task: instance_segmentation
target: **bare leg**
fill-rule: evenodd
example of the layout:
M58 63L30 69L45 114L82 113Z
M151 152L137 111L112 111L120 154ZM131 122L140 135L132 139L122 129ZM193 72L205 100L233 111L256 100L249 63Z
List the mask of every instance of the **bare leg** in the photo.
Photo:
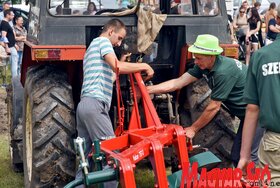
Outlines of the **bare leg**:
M246 46L246 64L248 67L249 64L251 52L251 42L247 45Z

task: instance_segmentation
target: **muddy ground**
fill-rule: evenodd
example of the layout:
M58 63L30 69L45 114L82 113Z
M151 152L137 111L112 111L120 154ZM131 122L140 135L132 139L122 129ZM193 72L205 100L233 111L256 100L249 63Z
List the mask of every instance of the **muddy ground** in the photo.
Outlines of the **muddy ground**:
M7 110L6 97L6 95L7 97L5 88L1 88L0 86L0 134L6 133L8 132L7 117Z

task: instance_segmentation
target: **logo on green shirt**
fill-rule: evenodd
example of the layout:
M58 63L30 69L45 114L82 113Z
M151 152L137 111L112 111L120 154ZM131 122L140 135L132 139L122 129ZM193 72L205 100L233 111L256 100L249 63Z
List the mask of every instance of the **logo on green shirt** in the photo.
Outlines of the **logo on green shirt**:
M265 64L262 65L263 75L264 76L279 74L280 74L280 62L273 62Z

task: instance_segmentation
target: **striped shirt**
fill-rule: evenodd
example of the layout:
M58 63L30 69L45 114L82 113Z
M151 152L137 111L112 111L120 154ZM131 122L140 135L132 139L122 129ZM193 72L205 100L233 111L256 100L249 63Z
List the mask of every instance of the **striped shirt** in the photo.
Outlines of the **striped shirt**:
M88 48L84 57L83 64L83 71L84 75L82 88L81 97L91 97L95 98L104 102L110 106L112 97L113 87L113 71L109 64L105 61L104 56L110 53L114 53L113 47L109 39L104 37L98 37L93 40Z

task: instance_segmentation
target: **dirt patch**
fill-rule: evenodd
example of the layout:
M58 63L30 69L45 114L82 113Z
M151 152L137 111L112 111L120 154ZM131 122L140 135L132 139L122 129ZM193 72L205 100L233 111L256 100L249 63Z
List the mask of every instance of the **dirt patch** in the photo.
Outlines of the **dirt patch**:
M7 109L6 98L7 96L5 88L0 88L0 134L5 133L9 132L8 131L7 118Z

